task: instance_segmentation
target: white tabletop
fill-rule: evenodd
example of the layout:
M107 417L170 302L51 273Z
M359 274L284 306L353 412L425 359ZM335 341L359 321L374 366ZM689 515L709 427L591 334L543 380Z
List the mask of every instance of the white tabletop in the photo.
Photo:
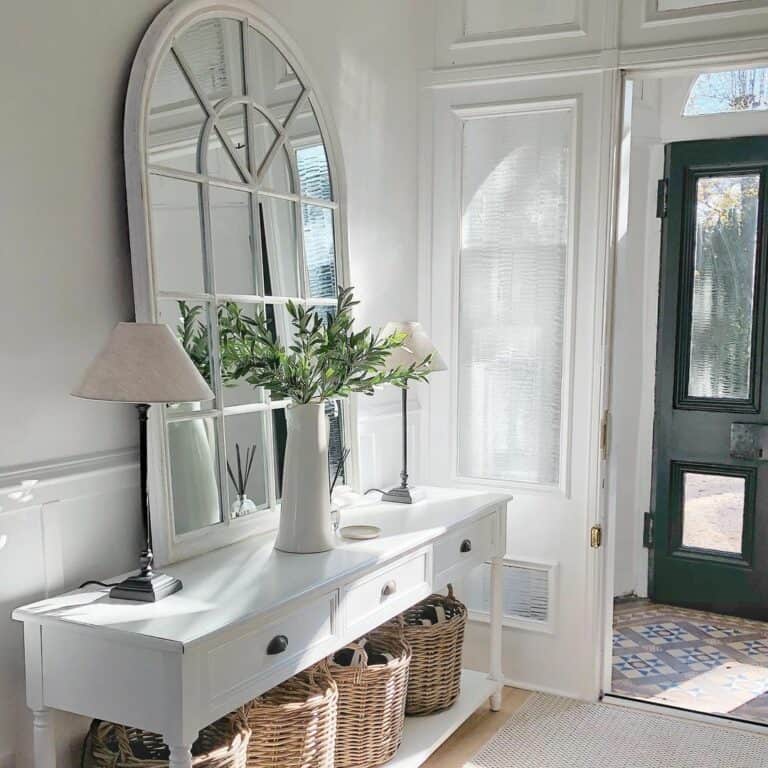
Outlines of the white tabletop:
M183 590L157 603L142 603L110 599L105 588L84 588L18 608L13 613L13 619L43 624L61 623L119 633L127 640L179 650L256 616L270 613L286 603L309 596L362 575L378 565L434 540L450 529L509 499L509 495L468 490L427 488L425 500L409 505L377 502L360 504L342 510L341 525L370 524L381 527L382 535L377 539L355 542L338 539L336 548L328 552L309 555L295 555L273 551L275 533L252 537L236 544L162 568L164 572L180 578L184 586Z

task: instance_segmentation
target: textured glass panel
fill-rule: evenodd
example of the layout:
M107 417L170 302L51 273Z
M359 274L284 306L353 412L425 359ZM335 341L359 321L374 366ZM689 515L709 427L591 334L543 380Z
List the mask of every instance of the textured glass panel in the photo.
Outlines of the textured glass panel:
M685 472L683 494L683 526L682 545L687 547L740 554L742 550L742 538L745 502L745 479L741 477L690 472Z
M326 152L316 115L310 104L305 103L300 114L294 121L289 130L289 139L295 151L302 196L328 200L332 198L332 193Z
M266 420L269 414L261 413L234 414L225 418L228 503L230 518L244 517L267 507L266 444Z
M149 192L151 211L151 230L158 287L162 290L188 292L204 292L204 284L200 185L192 182L152 175L149 178Z
M337 282L333 217L333 213L330 209L313 205L303 204L302 209L302 216L304 235L305 257L309 283L309 296L315 298L334 298L337 293Z
M749 111L768 110L768 68L751 68L731 71L705 73L698 76L691 90L683 112L684 116L691 116Z
M298 149L296 153L301 194L306 197L331 200L331 188L326 153L323 144Z
M759 174L703 177L696 181L696 232L692 306L688 395L702 398L747 399L750 395L751 352L753 325L753 309L758 211Z
M464 124L462 193L463 211L460 260L458 472L465 477L553 484L559 480L565 277L569 227L572 115L569 109L471 120Z
M218 487L218 461L215 419L208 417L169 422L168 428L169 455L175 531L177 535L197 530L221 522L221 516ZM182 404L172 407L177 411L194 411L199 407L195 404Z

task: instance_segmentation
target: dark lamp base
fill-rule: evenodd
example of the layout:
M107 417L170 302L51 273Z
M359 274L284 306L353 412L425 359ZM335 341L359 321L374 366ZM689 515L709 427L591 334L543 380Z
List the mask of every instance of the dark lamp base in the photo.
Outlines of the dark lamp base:
M400 486L391 489L382 495L382 501L409 504L415 503L422 500L425 496L424 492L409 486Z
M182 589L182 583L179 579L160 573L154 573L150 576L135 575L126 579L112 588L109 593L111 598L147 602L156 602Z

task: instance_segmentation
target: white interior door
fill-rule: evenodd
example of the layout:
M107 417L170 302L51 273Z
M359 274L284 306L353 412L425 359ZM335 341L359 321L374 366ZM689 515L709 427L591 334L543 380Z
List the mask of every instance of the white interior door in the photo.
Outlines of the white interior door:
M430 316L431 335L449 363L449 375L434 376L429 387L428 433L431 482L443 484L502 487L515 495L509 509L506 581L505 674L511 683L590 698L598 695L600 647L599 598L600 552L590 548L590 528L600 520L602 473L600 446L608 215L611 205L611 152L617 73L596 73L486 85L467 85L432 91L426 135L433 143L425 167L425 201L431 200L431 237L426 245L424 316ZM479 578L465 587L476 618L482 619L486 597ZM469 632L468 662L482 664L482 620Z

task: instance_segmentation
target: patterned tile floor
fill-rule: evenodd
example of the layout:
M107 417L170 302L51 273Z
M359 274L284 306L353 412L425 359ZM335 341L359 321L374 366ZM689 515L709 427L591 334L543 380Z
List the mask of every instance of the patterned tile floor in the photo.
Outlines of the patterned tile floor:
M747 620L652 603L646 600L617 601L614 612L613 664L612 690L617 694L760 722L768 723L768 623Z

